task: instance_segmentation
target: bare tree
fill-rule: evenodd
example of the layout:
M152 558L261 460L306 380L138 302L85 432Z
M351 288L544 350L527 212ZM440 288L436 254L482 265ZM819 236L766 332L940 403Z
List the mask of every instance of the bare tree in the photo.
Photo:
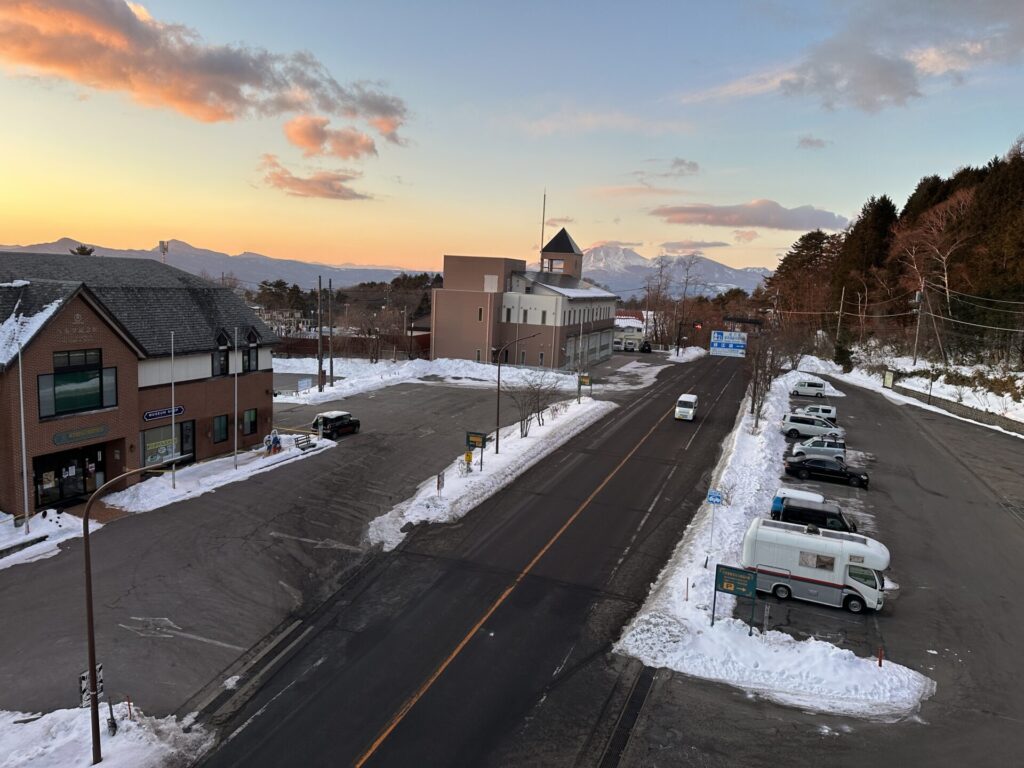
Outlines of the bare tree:
M971 237L958 226L970 207L974 193L973 187L955 192L949 199L927 211L920 219L918 238L921 246L935 266L936 273L946 297L947 307L947 316L952 314L949 276L951 261Z
M547 371L524 371L514 383L503 382L502 389L513 400L519 417L520 437L527 437L534 420L540 425L544 425L545 411L558 396L558 384L556 378Z

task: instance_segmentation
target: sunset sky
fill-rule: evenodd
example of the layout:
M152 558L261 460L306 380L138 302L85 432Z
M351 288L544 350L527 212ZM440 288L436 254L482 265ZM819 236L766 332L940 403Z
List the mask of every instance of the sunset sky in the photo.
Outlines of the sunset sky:
M150 248L170 237L229 253L253 251L284 258L438 270L444 252L533 258L540 239L542 193L547 190L548 237L564 224L584 248L606 240L628 243L645 256L696 251L733 266L776 266L777 256L808 228L841 229L870 195L889 194L900 207L921 176L988 162L1024 131L1024 4L1020 0L694 3L514 2L363 2L159 0L0 0L0 243L24 245L69 237L114 248Z

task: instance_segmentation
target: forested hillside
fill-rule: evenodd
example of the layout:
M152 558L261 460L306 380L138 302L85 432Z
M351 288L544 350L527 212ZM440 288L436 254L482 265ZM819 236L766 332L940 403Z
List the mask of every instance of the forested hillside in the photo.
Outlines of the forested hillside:
M805 234L792 247L757 298L777 311L782 326L809 334L820 330L833 337L839 334L839 347L876 338L910 351L916 342L920 352L936 359L1024 365L1024 140L1021 136L1003 157L994 158L982 168L964 167L948 178L923 177L900 211L888 196L872 197L863 206L857 219L843 232L830 235L818 230Z

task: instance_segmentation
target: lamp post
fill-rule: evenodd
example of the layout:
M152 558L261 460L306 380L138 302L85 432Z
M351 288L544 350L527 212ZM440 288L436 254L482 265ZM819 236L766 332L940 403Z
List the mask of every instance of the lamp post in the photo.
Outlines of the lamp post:
M108 481L94 491L88 499L83 516L83 539L86 603L88 662L88 678L90 698L92 761L94 765L102 762L99 726L99 710L97 689L95 640L92 587L90 538L89 533L89 518L92 504L100 494L114 484L128 477L191 458L191 454L181 456L173 456L160 463L141 467L124 473Z
M521 337L517 336L515 339L507 343L497 351L497 366L496 409L495 453L498 454L500 446L500 374L501 372L502 354L508 347L518 343L520 341L524 341L540 335L540 331L529 336Z

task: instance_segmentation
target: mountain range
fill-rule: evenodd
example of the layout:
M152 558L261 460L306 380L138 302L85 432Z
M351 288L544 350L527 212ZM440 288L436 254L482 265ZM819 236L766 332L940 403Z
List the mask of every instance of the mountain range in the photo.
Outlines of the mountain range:
M394 267L347 264L331 265L295 260L274 258L249 251L234 255L196 247L179 240L169 240L166 260L168 264L194 274L203 274L217 281L222 275L233 275L246 288L255 288L259 282L280 280L308 289L315 288L319 276L326 285L330 278L337 287L347 287L362 282L389 281L404 271ZM583 274L586 279L606 286L624 298L644 293L648 279L655 275L655 259L648 259L630 248L614 245L603 245L584 250ZM690 294L716 295L734 288L741 288L749 293L773 272L763 267L731 268L697 253L693 257ZM0 251L65 253L81 244L78 240L62 238L54 242L20 246L0 245ZM108 248L103 246L87 244L94 249L94 257L121 257L162 259L159 245L149 250ZM666 256L670 264L670 274L674 279L672 293L681 291L678 283L686 256Z
M583 274L586 279L605 286L624 298L645 293L647 282L656 274L656 259L648 259L630 248L614 245L604 245L584 250ZM732 268L695 252L692 256L693 264L691 269L689 295L701 295L714 296L739 287L750 294L764 279L772 274L772 270L760 267ZM661 257L667 260L669 265L669 276L674 280L670 292L677 295L682 291L680 282L688 255L670 255Z
M235 255L199 248L179 240L169 240L166 264L194 274L204 274L218 281L222 275L233 275L246 288L254 288L263 280L285 280L289 285L296 284L305 289L316 288L318 277L322 277L324 285L331 279L335 286L346 287L362 282L390 281L404 270L391 267L347 264L330 265L287 259L279 259L252 252L245 252ZM54 242L20 246L0 245L0 251L51 253L66 253L83 243L69 238L62 238ZM86 243L95 250L94 257L120 257L162 259L159 244L150 250L132 249L115 249Z

